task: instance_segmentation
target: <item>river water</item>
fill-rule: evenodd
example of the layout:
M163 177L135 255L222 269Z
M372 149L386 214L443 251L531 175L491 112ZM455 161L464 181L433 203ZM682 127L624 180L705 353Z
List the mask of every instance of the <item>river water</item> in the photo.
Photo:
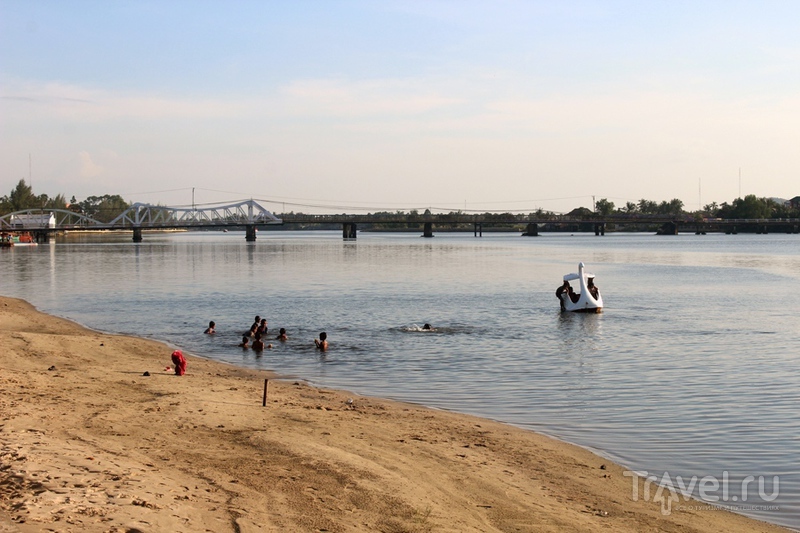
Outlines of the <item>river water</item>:
M144 243L133 244L129 235L74 235L45 246L0 249L0 294L27 299L42 311L70 318L95 329L162 339L188 352L242 366L269 369L316 384L484 416L561 438L588 448L622 464L744 514L800 529L800 238L796 235L687 235L658 237L648 234L546 234L534 239L512 234L438 234L431 240L409 233L360 233L356 241L342 241L340 232L260 232L256 243L246 243L242 232L201 232L145 235ZM580 260L595 274L607 308L599 315L561 314L554 292L564 274L575 271ZM235 346L256 315L268 318L271 335L284 326L291 338L258 355ZM316 351L312 340L322 331L327 331L331 349L324 355ZM209 320L217 321L217 335L202 335ZM435 332L419 331L425 321L434 325Z

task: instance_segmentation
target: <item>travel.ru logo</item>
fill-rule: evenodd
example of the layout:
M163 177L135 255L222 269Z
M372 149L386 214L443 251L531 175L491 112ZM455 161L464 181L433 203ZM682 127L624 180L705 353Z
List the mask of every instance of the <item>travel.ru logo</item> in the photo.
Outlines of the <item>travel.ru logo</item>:
M682 495L684 503L693 498L712 505L679 505L677 510L727 509L735 511L756 510L779 510L777 505L767 505L779 497L779 476L773 476L770 484L764 476L748 475L731 482L728 471L723 471L721 477L707 476L700 478L693 476L687 480L680 476L673 477L666 471L661 477L647 472L637 472L626 470L622 475L632 478L632 501L638 501L640 497L640 484L642 485L641 496L644 501L660 502L662 515L670 515L674 504L680 504Z

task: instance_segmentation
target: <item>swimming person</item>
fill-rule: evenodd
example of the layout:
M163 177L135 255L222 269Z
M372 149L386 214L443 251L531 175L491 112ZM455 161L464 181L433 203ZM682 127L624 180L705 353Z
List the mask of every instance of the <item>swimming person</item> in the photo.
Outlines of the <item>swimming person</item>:
M247 335L243 335L242 337L242 341L238 346L243 348L246 349L250 347L249 344L249 336Z
M257 316L256 314L254 323L251 326L247 334L248 335L252 337L254 337L256 332L258 329L260 324L261 318L258 314Z
M215 322L210 320L208 328L203 332L206 334L215 334Z
M318 349L322 351L326 351L328 347L327 335L326 332L321 332L319 335L319 339L315 339L315 344Z
M255 334L255 339L252 345L252 349L255 351L259 352L263 351L264 347L265 347L264 343L261 338L261 333L257 330Z
M279 334L276 338L276 340L284 341L288 340L288 337L286 333L286 329L284 328L280 328L279 333Z

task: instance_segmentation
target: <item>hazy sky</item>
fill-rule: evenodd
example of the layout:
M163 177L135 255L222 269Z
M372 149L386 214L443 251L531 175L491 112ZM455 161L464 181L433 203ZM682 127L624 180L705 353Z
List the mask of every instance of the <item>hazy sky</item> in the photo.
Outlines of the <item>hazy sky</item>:
M626 201L683 199L688 209L749 194L790 198L800 193L800 1L479 1L201 1L80 1L0 0L0 195L8 194L21 178L31 181L35 192L73 196L120 194L125 200L174 205L201 203L257 198L272 210L346 212L424 208L531 211L539 207L557 212L591 204L593 196L624 205Z

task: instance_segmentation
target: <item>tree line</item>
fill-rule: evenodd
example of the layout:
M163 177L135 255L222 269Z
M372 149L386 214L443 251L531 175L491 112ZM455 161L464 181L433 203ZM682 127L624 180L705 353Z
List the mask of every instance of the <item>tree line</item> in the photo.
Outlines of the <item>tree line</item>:
M92 218L101 222L109 222L131 206L120 195L91 196L80 202L73 196L68 203L63 194L59 194L51 198L46 194L35 195L30 187L22 178L10 194L0 198L0 216L13 212L31 209L59 209L72 211Z
M754 194L719 204L713 202L704 206L702 210L691 212L684 211L684 203L679 198L660 202L644 199L634 202L626 202L625 207L617 207L614 202L603 197L595 202L594 211L583 207L574 209L568 215L583 216L595 214L607 216L617 214L640 215L662 215L706 217L732 219L794 218L800 218L800 202L796 202L792 205L786 205L769 198L758 198ZM0 198L0 217L12 212L30 209L64 209L87 216L102 222L109 222L131 206L119 195L90 196L79 203L74 196L67 202L63 194L59 194L52 198L45 194L35 195L31 187L22 178L15 188L7 195ZM556 218L556 213L539 209L529 215L539 220ZM511 218L512 213L484 213L483 218L489 223L492 219ZM408 215L413 217L419 213L413 209ZM383 214L392 214L387 212L377 212L376 216Z
M636 203L627 201L625 207L617 208L614 203L604 198L595 202L595 212L602 215L623 214L664 215L693 215L697 217L707 217L729 219L757 219L780 218L800 218L800 203L789 205L776 201L771 198L760 198L753 194L740 198L736 198L731 203L724 202L720 204L713 202L704 206L702 210L691 212L683 211L684 203L679 199L673 199L669 201L656 202L644 199Z

